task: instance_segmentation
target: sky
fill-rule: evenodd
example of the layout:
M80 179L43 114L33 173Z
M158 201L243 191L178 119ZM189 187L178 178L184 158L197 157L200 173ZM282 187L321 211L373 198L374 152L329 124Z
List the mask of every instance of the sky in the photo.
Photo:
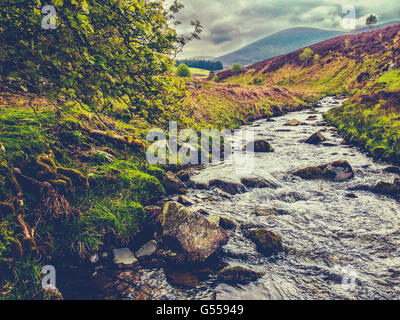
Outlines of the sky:
M377 14L380 23L396 20L400 20L400 0L307 0L303 1L297 0L180 0L185 6L177 16L177 20L183 23L177 28L178 33L185 34L191 31L190 21L198 19L204 27L201 39L192 42L186 46L181 57L185 58L201 56L208 56L217 57L233 51L276 32L293 27L312 27L345 31L343 23L343 17L350 16L351 12L355 12L355 21L358 26L365 25L365 19L368 14ZM351 6L355 10L350 12L343 6Z

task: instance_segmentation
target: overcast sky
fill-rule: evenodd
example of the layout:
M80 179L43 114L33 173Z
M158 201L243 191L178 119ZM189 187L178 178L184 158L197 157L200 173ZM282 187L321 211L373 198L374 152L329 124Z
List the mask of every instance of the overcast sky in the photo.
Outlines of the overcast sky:
M201 36L201 41L197 40L189 44L185 49L183 55L184 57L203 56L212 56L216 57L233 51L273 33L287 28L301 26L340 30L344 30L341 23L342 19L342 6L354 6L356 15L358 25L365 24L365 18L369 13L377 14L380 23L396 20L400 20L400 0L275 0L181 0L186 7L176 17L183 23L178 28L178 32L183 33L190 31L190 21L198 19L205 28Z

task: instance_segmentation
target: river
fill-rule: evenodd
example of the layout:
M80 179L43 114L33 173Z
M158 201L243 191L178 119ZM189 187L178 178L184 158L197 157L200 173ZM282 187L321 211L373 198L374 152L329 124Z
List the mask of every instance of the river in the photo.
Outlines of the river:
M189 271L178 270L194 284L187 287L173 284L164 269L141 269L132 288L116 294L120 298L137 299L143 297L137 293L147 291L146 298L157 299L329 299L400 299L400 254L399 203L393 199L366 191L348 191L352 187L366 184L375 185L380 179L392 182L395 175L382 171L389 164L376 162L354 147L342 144L343 139L332 129L322 122L322 114L343 102L332 97L321 99L315 120L306 120L312 115L309 110L290 113L270 121L263 119L241 129L253 129L257 138L266 138L272 145L276 152L255 154L254 165L250 177L260 177L276 183L278 187L274 189L270 188L255 189L226 198L221 196L214 190L189 190L188 197L196 201L192 209L203 209L207 212L234 220L240 226L234 231L229 231L230 240L219 255L223 262L231 266L241 266L257 271L265 272L264 276L256 281L243 285L230 285L217 281L214 274L209 273L203 278L192 277ZM344 182L334 182L322 180L303 180L292 175L293 170L329 163L336 160L347 160L355 170L355 178ZM244 236L246 230L253 227L263 227L280 235L287 252L271 257L265 257L256 251L254 244ZM236 164L221 163L217 165L209 165L201 169L192 179L199 182L206 182L212 179L238 181L240 177ZM330 145L312 145L301 142L320 129ZM280 214L267 216L256 216L253 212L258 209L273 209ZM291 119L298 119L303 125L288 127L284 124Z

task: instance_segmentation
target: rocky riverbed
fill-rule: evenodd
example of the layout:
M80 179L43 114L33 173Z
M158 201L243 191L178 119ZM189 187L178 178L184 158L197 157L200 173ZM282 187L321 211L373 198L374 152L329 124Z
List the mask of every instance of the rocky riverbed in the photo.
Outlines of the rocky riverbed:
M264 119L242 128L254 130L256 139L254 161L251 167L246 156L233 163L225 162L167 176L165 183L178 193L147 209L150 213L149 228L135 247L113 249L92 257L93 271L88 289L91 298L108 299L397 299L400 295L400 278L399 181L397 168L374 161L357 148L346 145L334 129L323 122L323 113L340 104L344 100L328 97L323 99L315 109L292 113L269 120Z

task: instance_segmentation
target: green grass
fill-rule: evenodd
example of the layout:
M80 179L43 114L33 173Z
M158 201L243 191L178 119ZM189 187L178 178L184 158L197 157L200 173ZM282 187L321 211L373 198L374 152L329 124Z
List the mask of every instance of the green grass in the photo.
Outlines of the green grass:
M209 70L206 70L198 68L191 68L190 66L189 70L190 69L192 77L197 78L207 78L209 76L210 72Z

